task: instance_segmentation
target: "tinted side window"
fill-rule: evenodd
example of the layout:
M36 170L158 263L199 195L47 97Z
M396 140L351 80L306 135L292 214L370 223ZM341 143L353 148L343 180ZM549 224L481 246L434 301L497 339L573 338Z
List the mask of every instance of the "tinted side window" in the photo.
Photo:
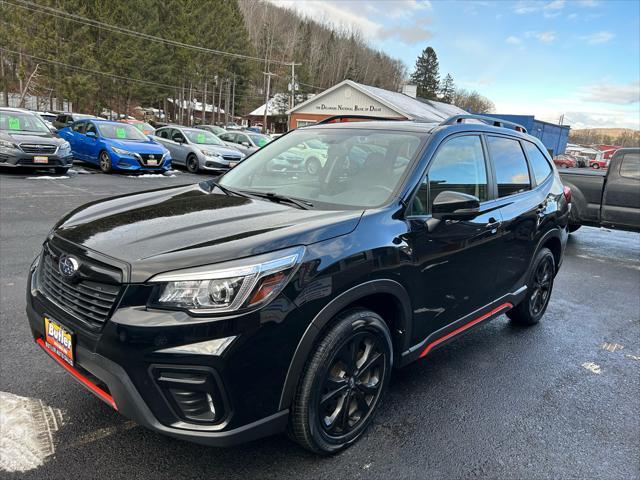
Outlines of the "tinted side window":
M425 214L429 211L435 197L443 191L456 191L476 196L481 201L486 201L488 197L488 186L486 166L480 136L461 136L448 141L439 149L429 168L427 176L421 185L412 205L411 214L416 215Z
M640 153L628 153L623 156L622 163L620 169L620 175L626 177L636 179L640 179Z
M74 124L72 128L75 132L83 134L86 126L86 122L78 122Z
M487 138L490 155L496 172L496 176L499 197L503 197L529 190L530 190L530 180L529 173L525 157L521 147L519 141L501 137L495 137L489 136Z
M168 129L160 129L156 131L155 135L161 138L168 139Z
M92 123L88 123L86 129L85 133L93 132L96 136L98 135L96 126Z
M223 141L232 142L233 139L232 138L231 134L226 133L219 136L219 138L223 140Z
M548 177L552 170L546 158L534 144L526 141L523 144L527 154L533 173L533 175L538 185L544 182L544 180Z

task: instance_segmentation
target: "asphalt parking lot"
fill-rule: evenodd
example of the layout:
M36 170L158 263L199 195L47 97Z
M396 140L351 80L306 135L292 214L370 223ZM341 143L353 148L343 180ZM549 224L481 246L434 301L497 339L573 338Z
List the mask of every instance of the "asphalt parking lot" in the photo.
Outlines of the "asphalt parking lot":
M60 216L81 204L112 195L198 181L209 177L180 172L170 176L127 177L120 175L106 175L79 168L64 179L51 174L0 173L0 403L16 405L25 420L20 426L1 418L0 453L13 455L0 460L2 478L315 478L485 478L489 479L586 478L640 479L640 235L585 227L571 236L563 267L557 278L550 306L541 324L527 330L510 326L505 316L478 329L395 374L389 391L372 427L357 445L332 458L320 458L309 454L280 435L231 449L214 449L179 441L148 431L119 415L86 391L42 353L32 341L24 313L25 277L30 263L51 227ZM51 451L42 463L31 458L34 446L17 445L9 430L30 423L48 425L40 432ZM16 471L30 461L34 469Z

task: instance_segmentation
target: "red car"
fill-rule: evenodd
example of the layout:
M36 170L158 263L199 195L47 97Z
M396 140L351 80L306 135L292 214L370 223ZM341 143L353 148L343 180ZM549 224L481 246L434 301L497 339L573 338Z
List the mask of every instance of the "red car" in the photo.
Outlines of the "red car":
M599 160L595 159L590 159L589 162L589 166L594 169L607 168L609 163L609 160L604 158Z
M554 165L559 168L576 168L577 164L575 160L572 156L568 155L558 155L553 158Z

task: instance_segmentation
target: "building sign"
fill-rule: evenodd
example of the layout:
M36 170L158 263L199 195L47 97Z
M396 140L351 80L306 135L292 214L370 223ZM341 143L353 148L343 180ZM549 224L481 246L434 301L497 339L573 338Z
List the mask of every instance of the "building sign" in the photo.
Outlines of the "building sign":
M359 112L381 112L382 108L378 106L374 105L345 105L341 104L333 105L327 105L324 103L315 105L315 110L320 111Z

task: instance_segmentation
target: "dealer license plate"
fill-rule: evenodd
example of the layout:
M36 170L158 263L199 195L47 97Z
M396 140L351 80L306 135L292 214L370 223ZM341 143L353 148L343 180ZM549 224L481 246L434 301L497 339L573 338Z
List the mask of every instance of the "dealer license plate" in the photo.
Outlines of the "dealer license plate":
M151 160L147 160L147 165L152 166L157 166L158 162L159 161L155 160L149 159Z
M230 162L229 165L230 168L234 168L239 162Z
M33 163L43 164L47 164L49 159L47 156L34 156L33 161L35 162Z
M48 317L44 317L45 333L45 345L48 349L68 363L73 367L74 361L73 348L74 340L74 334L68 330L63 326Z

